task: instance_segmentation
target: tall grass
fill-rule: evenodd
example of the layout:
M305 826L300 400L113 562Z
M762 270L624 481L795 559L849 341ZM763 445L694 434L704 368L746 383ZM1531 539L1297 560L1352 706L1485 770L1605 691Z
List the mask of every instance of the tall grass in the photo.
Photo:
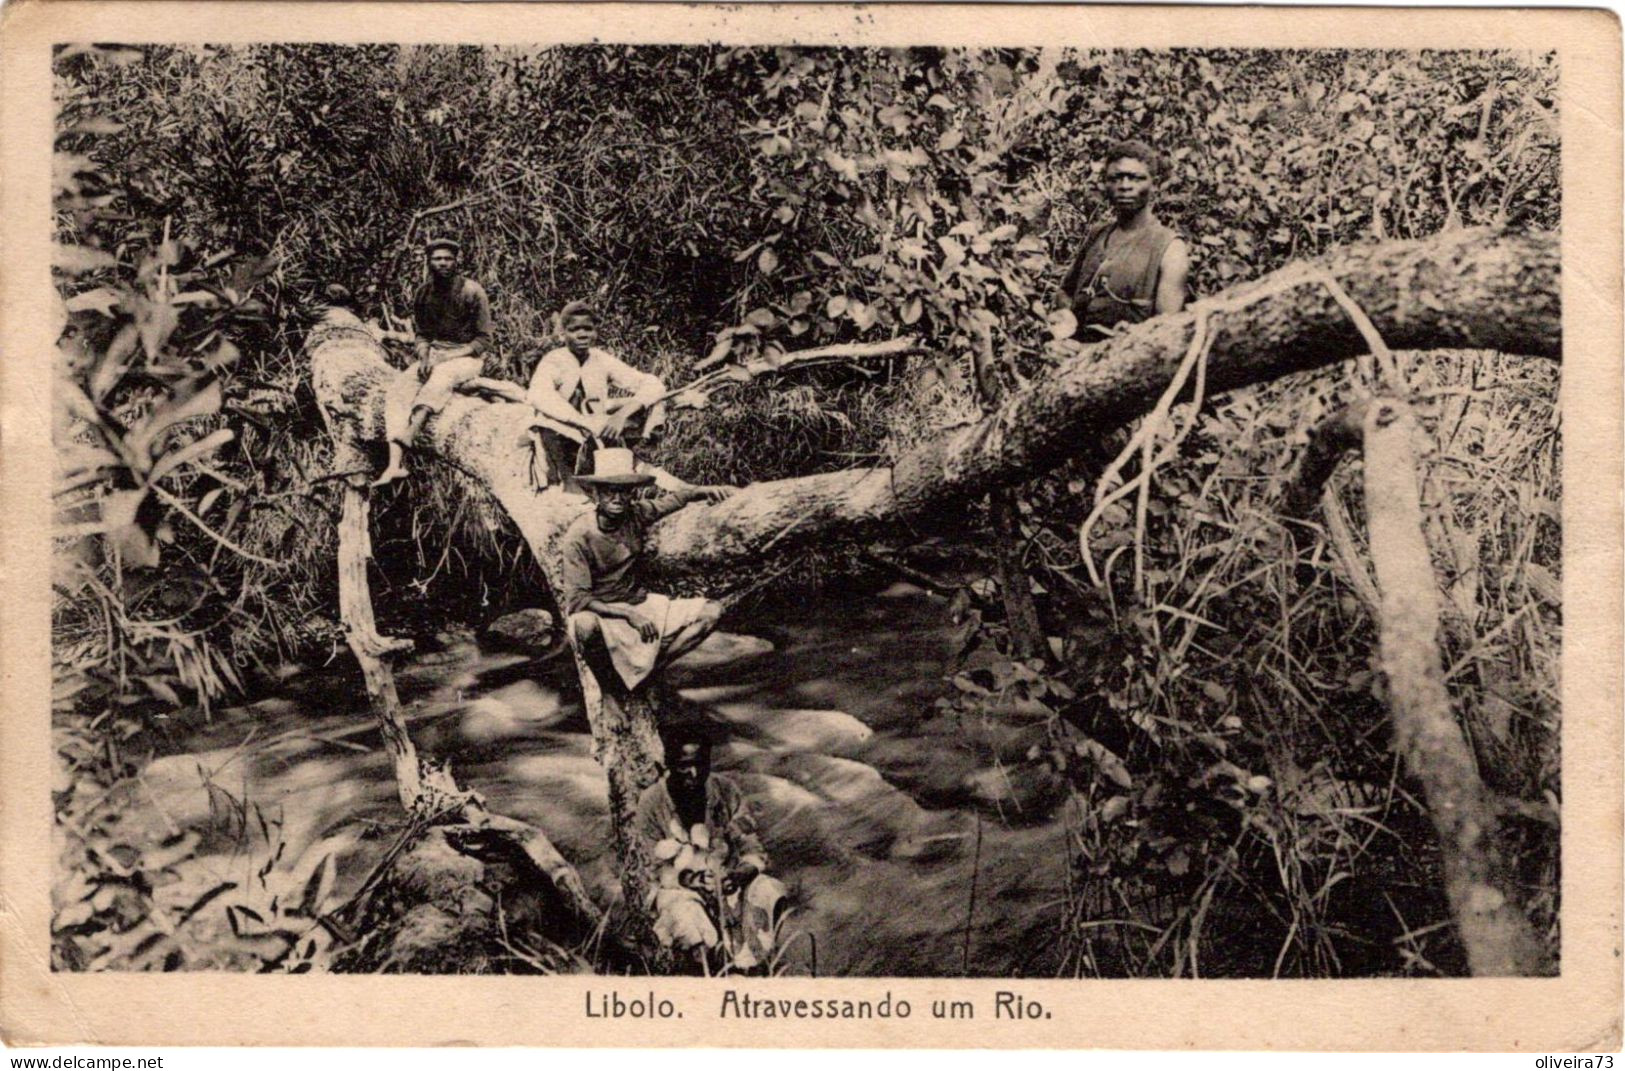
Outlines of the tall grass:
M1074 754L1081 738L1122 759L1125 777L1114 781L1100 761L1072 763L1073 884L1062 934L1069 973L1115 976L1453 974L1466 969L1442 894L1438 857L1426 815L1389 744L1385 685L1376 661L1373 613L1352 570L1366 570L1357 459L1345 461L1329 487L1348 536L1334 539L1322 526L1297 543L1281 518L1279 496L1312 425L1348 400L1347 381L1322 373L1227 397L1201 419L1176 463L1158 475L1145 540L1147 591L1135 592L1127 549L1135 534L1126 511L1109 519L1095 550L1107 561L1108 590L1090 588L1060 525L1039 533L1054 616L1069 628L1064 676L1079 694L1051 731ZM1528 910L1556 960L1558 945L1560 442L1555 369L1545 363L1480 351L1408 355L1403 367L1435 446L1420 462L1427 532L1447 616L1440 638L1450 691L1486 782L1503 798L1504 836Z

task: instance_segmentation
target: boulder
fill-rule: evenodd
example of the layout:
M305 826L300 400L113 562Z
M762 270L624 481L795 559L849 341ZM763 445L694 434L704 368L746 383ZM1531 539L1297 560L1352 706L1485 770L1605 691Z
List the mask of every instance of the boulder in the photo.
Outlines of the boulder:
M970 797L978 804L995 811L1007 821L1024 823L1046 820L1066 798L1067 785L1064 779L1047 766L1039 763L1028 762L1017 765L1002 765L978 770L965 778L964 787Z
M539 657L550 651L560 637L555 631L553 614L537 607L509 613L495 619L486 628L479 639L483 648L495 651L509 651Z
M469 974L474 973L580 973L592 966L567 950L592 934L592 925L572 911L567 900L529 858L522 832L454 825L428 828L402 852L368 896L354 925L358 940L337 952L332 969L339 973Z

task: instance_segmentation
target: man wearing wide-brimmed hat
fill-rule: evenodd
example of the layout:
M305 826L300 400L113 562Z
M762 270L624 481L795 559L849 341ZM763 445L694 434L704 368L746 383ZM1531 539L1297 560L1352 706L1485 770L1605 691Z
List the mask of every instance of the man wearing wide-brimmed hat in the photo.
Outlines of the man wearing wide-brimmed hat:
M571 639L601 683L607 687L618 681L628 690L636 689L658 669L693 649L714 629L722 609L719 603L696 597L675 599L648 590L643 579L644 546L647 526L695 501L719 502L736 491L730 487L686 487L641 499L637 493L655 483L653 475L639 467L630 449L603 446L591 454L591 471L576 476L595 500L596 508L576 519L561 538L562 569L560 599Z
M396 388L386 402L385 422L390 451L389 464L375 483L380 486L409 475L403 463L405 449L411 446L430 415L443 409L455 391L482 374L485 354L489 351L492 327L488 296L482 285L458 272L460 246L454 239L439 237L430 239L424 247L430 276L415 294L413 303L417 388L408 398L405 387Z

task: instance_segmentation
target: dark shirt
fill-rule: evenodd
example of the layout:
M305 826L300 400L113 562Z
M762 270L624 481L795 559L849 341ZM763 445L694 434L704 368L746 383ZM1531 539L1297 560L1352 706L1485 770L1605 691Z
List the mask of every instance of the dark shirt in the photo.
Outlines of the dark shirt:
M1100 225L1088 233L1079 254L1062 282L1062 291L1068 295L1078 324L1075 337L1086 341L1097 340L1099 336L1084 329L1092 325L1114 327L1121 323L1141 323L1155 314L1155 301L1163 256L1177 236L1174 231L1152 218L1147 225L1129 233L1117 230L1115 222Z
M481 355L489 348L492 324L487 294L479 283L460 274L452 276L444 285L432 277L416 293L413 304L413 318L417 336L420 340L458 345L472 344L472 355Z
M562 556L561 595L566 615L586 609L590 600L633 604L641 603L649 592L642 579L642 563L647 527L655 521L682 508L688 500L673 492L666 492L649 499L635 500L629 513L612 532L600 529L596 508L577 518L566 531L559 544Z

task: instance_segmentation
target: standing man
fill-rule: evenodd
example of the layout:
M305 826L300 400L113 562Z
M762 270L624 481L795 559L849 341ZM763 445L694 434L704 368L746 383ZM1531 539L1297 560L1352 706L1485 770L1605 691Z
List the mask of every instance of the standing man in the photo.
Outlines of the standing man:
M636 827L646 850L659 869L659 879L649 897L654 930L661 943L696 958L718 948L724 961L710 965L738 970L759 966L767 960L774 943L778 909L788 893L782 882L766 873L769 864L748 805L733 778L711 772L711 740L703 725L678 722L663 731L666 777L647 788L638 801Z
M1117 143L1109 151L1104 179L1114 218L1088 231L1078 256L1062 281L1060 299L1073 311L1077 324L1074 339L1092 343L1116 334L1120 328L1184 308L1190 255L1186 244L1151 212L1153 196L1162 172L1158 154L1143 141L1131 140Z
M640 471L630 449L602 446L591 454L592 472L577 477L595 499L595 509L579 516L566 530L558 545L562 560L560 600L571 640L601 684L606 688L619 684L631 692L657 671L697 646L715 627L722 610L720 603L696 597L674 599L648 590L642 573L647 526L695 501L719 502L733 494L735 488L686 486L642 500L633 496L656 481L651 473Z
M417 388L410 398L392 395L386 407L385 421L390 453L387 468L374 484L379 487L409 474L402 460L430 415L442 410L455 390L483 374L484 356L490 349L492 326L488 295L479 283L459 272L460 245L450 238L432 238L424 246L430 275L413 300Z

